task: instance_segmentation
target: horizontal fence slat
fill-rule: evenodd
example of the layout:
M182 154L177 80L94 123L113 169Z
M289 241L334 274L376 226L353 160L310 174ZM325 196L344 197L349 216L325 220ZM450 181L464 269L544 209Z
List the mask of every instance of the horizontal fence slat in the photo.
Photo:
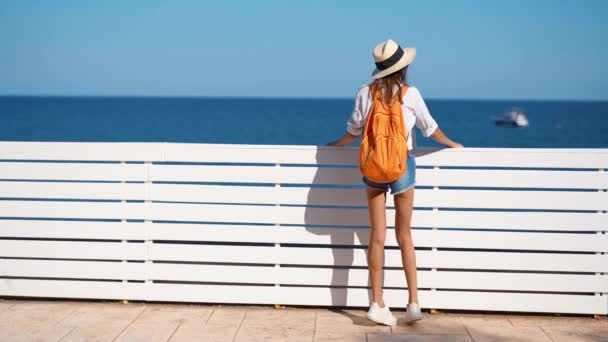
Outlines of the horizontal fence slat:
M165 160L173 162L185 162L230 163L263 163L274 164L279 163L288 164L323 164L346 165L355 165L358 151L353 148L349 148L341 150L333 148L313 146L263 145L229 145L168 143L163 146Z
M241 183L273 183L344 185L362 185L359 169L351 168L285 167L279 168L268 166L177 165L165 165L151 164L150 181ZM593 171L507 170L491 170L431 169L417 168L417 186L486 187L577 189L604 189L608 187L608 173ZM80 163L37 163L5 162L0 169L0 179L13 180L115 181L146 181L146 164L102 164Z
M520 250L559 251L594 252L608 252L608 234L574 234L544 233L485 231L423 230L413 230L413 235L417 246L426 247L461 248L497 249ZM390 240L397 246L396 238L391 235Z
M35 201L18 201L6 200L0 202L0 217L96 219L141 219L169 221L196 221L229 223L318 225L333 226L368 226L369 222L367 208L355 209L272 206L175 203L105 202ZM426 210L414 210L412 226L420 228L452 228L475 229L599 231L608 231L608 213L538 212L467 211L443 210L436 211ZM387 209L387 225L394 226L394 209Z
M79 280L50 280L28 279L5 279L0 278L0 296L7 296L40 297L65 298L115 299L117 300L127 299L132 300L148 300L147 284L132 282L85 281Z
M48 241L26 240L0 240L0 257L43 258L93 259L113 260L147 260L147 255L146 246L142 243L101 242L67 241Z
M572 149L568 151L557 149L543 149L539 150L531 149L523 149L519 150L515 149L465 149L459 151L448 149L438 151L428 150L421 150L416 159L417 165L422 166L479 167L529 168L542 168L603 169L608 166L608 155L605 150L601 150L591 151L587 149Z
M420 149L415 152L417 156L417 164L421 166L450 166L509 167L575 168L573 169L588 168L594 169L608 168L608 154L605 149L492 149L480 148L454 149ZM354 147L339 148L316 146L289 146L221 145L168 143L164 146L166 161L185 161L227 163L268 163L357 165L358 148Z
M417 270L418 288L454 289L467 290L523 291L556 292L584 292L588 293L599 292L608 293L608 275L601 276L593 275L563 274L547 274L495 272L437 271ZM344 286L369 286L369 272L365 269L340 269L305 267L281 267L276 271L280 274L278 283L293 285ZM384 270L384 287L407 287L403 270L390 270Z
M608 173L595 171L572 171L550 170L486 170L464 169L434 169L418 168L416 171L416 184L423 186L475 187L504 188L527 188L570 189L606 189L608 186Z
M604 213L539 212L500 212L478 211L449 211L413 210L412 227L427 228L496 229L541 230L579 230L602 231L608 230L608 216ZM315 225L359 225L368 226L369 219L367 209L336 209L293 207L280 207L276 223ZM394 209L387 209L387 225L395 226L395 213Z
M43 160L80 161L156 161L163 160L162 148L167 143L149 142L56 142L0 141L0 160Z
M142 183L110 183L88 182L26 182L0 181L0 197L9 198L37 198L60 199L112 200L144 200L146 196L146 184Z
M420 189L416 191L415 207L462 208L505 209L561 210L608 210L608 192L587 191L583 192L528 191L486 190L434 190Z
M366 206L367 202L364 189L308 188L257 186L188 185L179 184L152 184L150 190L150 199L154 201L170 201L232 203L263 204L318 205ZM562 192L546 191L469 190L445 190L417 189L414 201L414 207L464 208L501 209L566 210L608 210L608 192L587 191L579 192ZM387 201L388 205L393 206L393 196L389 194Z
M283 267L279 268L255 266L171 264L167 263L154 263L149 266L149 278L154 280L270 284L276 283L294 285L343 286L368 286L368 271L360 269L342 269ZM608 276L557 274L546 274L483 272L418 271L420 288L491 290L563 292L608 292ZM47 260L10 260L0 275L15 277L85 278L90 279L119 279L142 280L147 279L143 263L135 263ZM406 287L402 270L385 270L385 287Z
M240 286L185 284L152 284L115 282L69 281L22 279L0 279L0 295L9 296L40 296L60 298L88 298L191 302L255 304L280 303L286 305L326 305L368 307L370 293L369 289L353 288L304 287ZM582 314L607 314L608 296L513 293L451 291L429 291L421 290L418 295L423 308L506 311L535 312L562 312ZM393 308L405 308L407 300L404 290L384 289L385 299L391 302Z
M352 249L305 247L244 246L214 245L190 245L162 243L156 243L149 246L149 258L156 261L184 261L273 264L314 265L367 266L366 249ZM454 251L439 251L417 250L417 266L421 268L433 268L502 270L549 271L580 272L608 272L608 255L598 254L568 254L546 253ZM385 250L385 266L390 267L402 267L400 251L396 249Z
M274 265L266 266L184 264L162 263L151 263L149 277L153 280L232 283L273 284L329 286L370 286L368 269L355 269L282 266L277 269ZM608 276L569 274L547 274L496 272L434 271L418 270L418 288L425 288L475 290L489 290L559 292L608 292ZM384 273L384 287L407 287L403 271L399 270L387 269Z
M608 296L586 296L554 294L504 293L480 292L450 291L435 291L431 293L425 291L421 297L421 301L428 300L425 306L457 310L515 311L524 312L540 312L544 313L557 312L604 314L608 311ZM394 303L405 302L405 297L397 291L393 291L385 296Z
M105 239L192 241L248 243L281 243L327 245L368 246L370 229L365 228L339 228L276 226L186 224L160 223L149 224L138 222L95 222L4 220L0 226L0 237L20 238ZM608 252L608 234L543 233L489 231L421 230L413 229L412 234L417 247L467 248L521 250L595 252ZM385 246L396 247L395 229L388 228Z
M0 217L41 218L58 218L81 219L144 219L149 216L148 204L140 202L87 202L65 201L33 201L35 200L21 201L5 200L0 202Z
M151 284L149 299L154 300L166 300L188 302L196 302L200 301L224 303L279 303L287 305L323 305L368 307L371 293L368 289L354 288L301 287L242 286L171 284ZM419 300L423 308L481 310L533 312L560 312L596 314L605 314L607 310L608 296L565 295L551 294L505 293L453 291L433 291L419 290ZM407 295L404 290L384 289L385 300L390 301L393 308L405 308L407 304Z
M186 185L182 184L159 184L155 183L150 185L150 200L158 201L205 202L244 204L267 204L367 206L364 189L307 188L259 186ZM562 210L582 210L591 211L608 209L608 192L586 191L570 192L540 191L474 190L417 189L416 193L414 207L501 209ZM96 183L74 182L8 182L0 182L0 196L7 198L32 198L102 200L145 200L148 185L141 183ZM393 206L393 196L389 194L387 198L387 205Z
M195 202L233 203L266 204L274 204L281 202L280 192L274 186L234 186L212 185L194 185L172 184L162 184L154 183L150 185L150 200L155 201L172 201ZM298 200L306 200L299 196ZM338 205L336 201L334 205Z
M73 181L145 181L147 176L147 165L142 164L112 163L78 163L64 162L60 163L54 162L0 162L0 179L13 180L64 180Z
M0 269L0 276L23 277L52 278L69 278L92 279L119 280L147 280L147 269L144 263L140 262L124 262L90 261L62 260L11 259L5 259L5 264L4 269Z
M150 169L150 181L179 182L254 183L349 185L363 185L358 167L347 168L317 167L301 167L287 166L278 168L274 166L178 165L167 165L151 164ZM503 188L536 188L567 189L602 189L608 187L608 173L595 171L512 170L439 169L417 168L416 173L416 185L421 186L480 187Z
M307 227L240 226L207 225L203 226L176 224L157 223L151 226L150 239L161 240L205 241L216 242L280 243L330 245L368 246L370 230L366 228L331 228ZM416 246L421 247L467 248L493 249L557 251L596 252L608 252L608 234L539 233L492 231L423 230L413 228L412 233ZM388 227L385 245L391 247L398 247L395 235L395 229Z
M275 184L282 180L284 176L289 176L292 172L282 171L284 169L273 166L255 166L233 165L229 166L221 165L174 165L152 164L150 167L150 181L193 182L243 183L270 183ZM293 167L294 171L300 171L299 175L301 180L308 180L317 168L297 168ZM331 169L334 170L344 170L342 169Z
M358 154L358 148L353 146L339 148L323 146L273 145L209 144L164 142L160 143L122 142L41 142L5 141L0 143L0 159L11 160L93 160L116 161L156 161L201 162L264 163L322 164L339 164L356 165ZM420 166L465 166L510 167L578 168L604 169L608 168L608 152L604 149L504 149L491 148L437 149L422 148L415 152Z
M298 224L305 225L351 225L368 226L369 222L367 209L346 209L299 207L254 206L214 205L159 203L152 203L150 207L152 220L172 220L218 222L261 223ZM608 230L608 215L600 213L523 212L446 211L414 210L412 222L412 227L433 228L508 229L552 230ZM394 226L394 210L390 209L387 212L387 222L388 226ZM238 211L238 218L233 215Z
M49 220L7 220L0 220L0 237L42 238L85 239L126 240L145 240L149 236L148 225L141 222L119 222L97 221L71 221Z

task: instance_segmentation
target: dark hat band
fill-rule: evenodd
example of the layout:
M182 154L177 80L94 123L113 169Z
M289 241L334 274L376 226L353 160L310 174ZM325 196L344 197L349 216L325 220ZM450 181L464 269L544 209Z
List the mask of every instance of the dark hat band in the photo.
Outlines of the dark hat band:
M395 64L403 57L404 53L405 53L403 49L398 45L398 47L394 54L392 56L385 60L380 62L376 62L375 64L378 70L384 70L389 68Z

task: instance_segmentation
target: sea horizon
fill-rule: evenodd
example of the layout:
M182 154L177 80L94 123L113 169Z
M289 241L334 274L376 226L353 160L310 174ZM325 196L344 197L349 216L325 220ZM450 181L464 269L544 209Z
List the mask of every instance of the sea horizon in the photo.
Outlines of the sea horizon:
M0 95L0 114L4 122L0 127L0 140L55 141L175 141L209 143L273 144L298 145L323 145L345 133L346 121L352 113L355 98L338 97L330 98L296 97L181 96L47 95ZM443 99L427 98L426 103L432 115L446 134L467 147L582 147L593 148L608 147L608 101L529 100L487 99ZM513 108L521 109L529 119L529 127L505 128L495 125L495 121ZM438 147L435 142L418 134L417 146Z
M354 100L354 96L347 97L333 96L246 96L239 95L235 96L227 95L153 95L111 94L77 94L73 95L67 94L0 94L0 98L125 98L136 99L140 98L145 99L153 98L164 99L220 99L237 100L241 99L252 100L258 99L263 100ZM562 99L528 98L473 98L425 97L425 101L448 101L465 102L469 101L478 102L519 102L523 101L528 102L571 102L594 103L608 103L608 99Z

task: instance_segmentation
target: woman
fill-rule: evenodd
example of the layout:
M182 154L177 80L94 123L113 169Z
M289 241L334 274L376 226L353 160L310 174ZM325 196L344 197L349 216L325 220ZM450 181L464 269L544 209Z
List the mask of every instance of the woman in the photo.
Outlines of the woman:
M389 188L394 196L394 206L396 207L395 232L407 281L409 297L405 318L406 322L420 320L422 316L418 302L415 251L411 234L411 223L413 204L416 164L412 151L413 146L410 134L415 124L425 137L431 137L436 141L449 147L462 147L462 145L451 140L439 129L437 123L430 114L418 89L409 86L401 100L407 135L408 156L407 170L401 178L391 183L375 183L363 176L362 180L366 185L366 194L368 203L371 227L370 239L368 249L368 266L372 290L373 302L367 314L368 318L378 323L389 325L395 325L397 320L384 302L382 288L382 273L386 232L386 193ZM391 99L403 85L407 86L406 79L408 65L415 59L415 48L402 49L395 41L389 39L375 47L373 52L376 68L372 74L374 80L371 84L360 87L356 96L354 109L346 124L346 133L339 139L327 145L342 146L350 144L361 134L374 96L380 96L384 99Z

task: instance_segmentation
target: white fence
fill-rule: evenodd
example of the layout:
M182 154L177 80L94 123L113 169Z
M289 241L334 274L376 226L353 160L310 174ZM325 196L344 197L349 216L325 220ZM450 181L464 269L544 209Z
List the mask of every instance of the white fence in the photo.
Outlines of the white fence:
M0 142L0 296L18 296L301 305L368 306L370 298L366 257L369 232L365 196L356 163L357 148L262 145L229 145L166 143ZM608 170L608 149L466 149L458 150L417 150L417 185L413 223L419 273L420 302L423 308L608 314ZM404 307L407 302L406 283L394 234L394 211L388 210L389 233L386 243L385 298L392 307Z

